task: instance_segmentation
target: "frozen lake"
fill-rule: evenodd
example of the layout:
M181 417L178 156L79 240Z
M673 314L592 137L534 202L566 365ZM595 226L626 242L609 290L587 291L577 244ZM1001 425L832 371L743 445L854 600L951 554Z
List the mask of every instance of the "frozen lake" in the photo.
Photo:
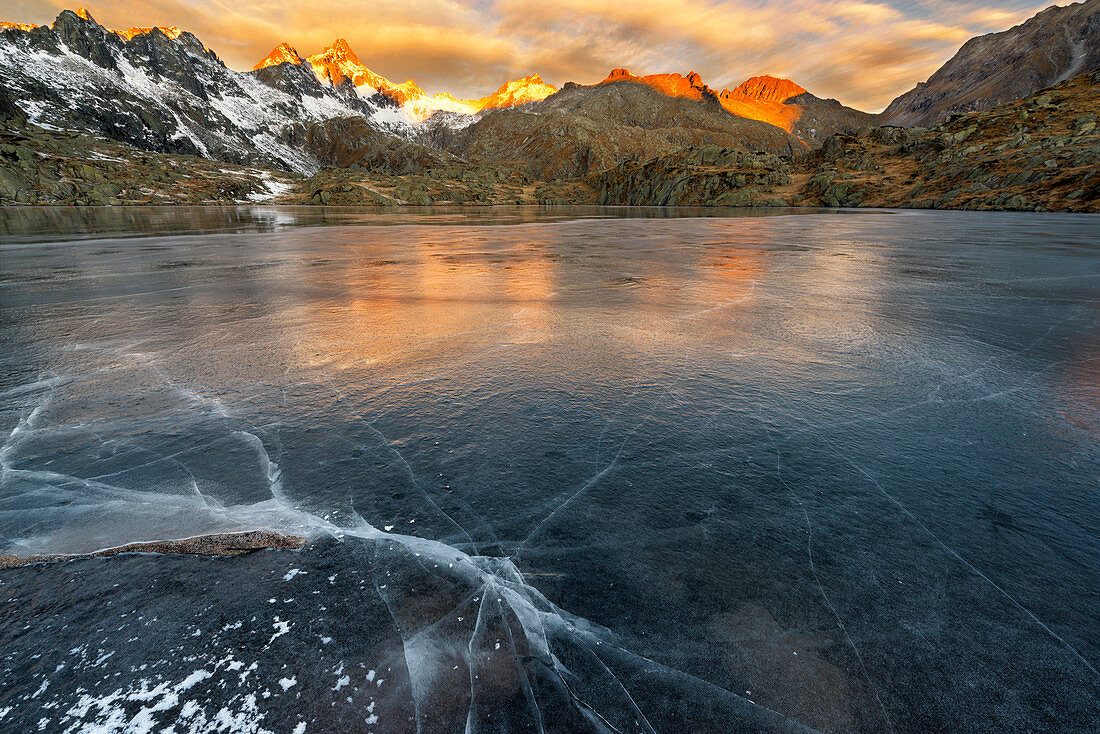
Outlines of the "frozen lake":
M373 732L1098 731L1100 723L1100 220L1096 216L943 212L720 212L565 208L389 211L294 208L73 210L0 208L0 553L82 552L139 541L261 527L311 537L303 551L267 551L235 558L133 555L0 570L0 730L78 732Z

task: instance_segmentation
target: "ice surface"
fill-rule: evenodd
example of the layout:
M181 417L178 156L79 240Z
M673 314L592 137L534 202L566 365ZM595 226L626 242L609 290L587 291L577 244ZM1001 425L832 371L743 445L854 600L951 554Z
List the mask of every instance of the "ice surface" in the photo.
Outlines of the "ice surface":
M1100 270L1089 217L880 212L731 219L595 219L508 211L510 226L450 225L486 213L310 214L268 207L235 230L36 243L30 235L5 246L0 336L8 346L0 393L0 532L8 552L81 551L138 540L256 527L308 535L306 549L225 559L125 556L0 573L0 721L12 726L191 731L474 731L933 731L1024 728L1089 732L1097 722L1097 560L1098 389L1095 288Z

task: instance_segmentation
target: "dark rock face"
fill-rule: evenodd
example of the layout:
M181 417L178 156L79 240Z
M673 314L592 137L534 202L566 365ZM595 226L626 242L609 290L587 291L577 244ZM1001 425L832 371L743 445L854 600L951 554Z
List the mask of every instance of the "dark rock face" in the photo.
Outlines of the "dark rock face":
M772 154L749 153L711 145L641 163L628 162L593 177L594 186L600 190L598 202L603 205L720 206L787 206L787 200L776 197L760 200L758 196L765 191L791 183L789 167L783 159Z
M210 100L206 88L199 74L201 68L190 63L191 58L205 58L210 61L217 62L217 56L211 52L207 51L193 35L188 33L182 34L175 40L171 39L158 28L154 28L147 33L135 36L127 45L127 50L132 54L144 60L146 68L156 76L174 81L182 88L204 101Z
M195 155L228 162L313 173L320 163L301 146L310 123L333 117L368 116L379 110L379 100L361 100L353 89L338 89L321 83L309 72L290 63L248 74L230 70L192 34L184 32L173 38L156 27L129 37L104 28L89 16L63 11L51 27L39 27L29 31L10 29L0 32L0 85L31 122L59 128L92 132L151 151Z
M790 98L782 104L789 105L796 105L802 112L792 127L792 132L813 148L818 145L835 133L851 133L874 123L875 116L843 105L838 100L819 98L808 92Z
M951 113L987 110L1001 103L1025 98L1038 90L1055 84L1079 74L1100 69L1100 0L1087 0L1063 7L1050 7L1024 23L1011 29L974 38L964 44L957 54L926 81L894 100L879 117L879 124L914 126L928 126L944 121Z
M306 148L316 156L324 166L343 168L356 167L397 175L419 173L429 168L455 161L454 157L445 152L393 137L377 130L361 118L337 118L310 125L305 134Z
M101 68L113 70L118 70L113 51L121 46L120 39L97 24L89 14L85 19L68 10L63 10L55 21L52 29L62 43L76 54L88 59Z
M5 90L0 86L0 122L10 122L21 125L26 123L26 116L22 109L18 107Z

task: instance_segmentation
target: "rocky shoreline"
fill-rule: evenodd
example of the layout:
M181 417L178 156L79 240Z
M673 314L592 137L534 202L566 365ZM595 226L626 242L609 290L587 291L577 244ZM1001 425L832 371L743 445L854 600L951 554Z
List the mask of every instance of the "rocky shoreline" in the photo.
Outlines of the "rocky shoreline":
M0 569L7 569L34 564L63 562L81 558L101 558L133 553L162 554L177 554L211 556L238 556L262 550L296 550L302 548L307 542L305 538L269 531L246 531L246 532L203 535L185 539L129 543L121 546L80 554L59 554L24 556L0 554Z

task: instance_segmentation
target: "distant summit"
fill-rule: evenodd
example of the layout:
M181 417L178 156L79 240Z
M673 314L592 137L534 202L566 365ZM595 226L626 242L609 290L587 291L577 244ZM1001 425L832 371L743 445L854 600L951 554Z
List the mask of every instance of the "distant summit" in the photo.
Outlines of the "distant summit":
M296 65L300 65L305 62L295 48L286 43L280 43L262 60L253 67L253 71L258 71L265 68L283 63L290 63Z
M515 106L537 101L544 99L557 91L556 87L544 82L539 74L531 74L520 79L506 82L492 94L473 102L480 109L496 109Z
M700 101L706 98L717 99L717 93L705 85L699 75L692 70L686 77L676 73L663 73L640 76L634 74L624 68L612 69L609 75L598 84L606 84L620 82L632 82L645 84L666 95Z
M722 94L732 99L738 99L777 102L784 102L793 97L807 93L807 90L791 80L767 75L752 77L731 90L724 90Z

